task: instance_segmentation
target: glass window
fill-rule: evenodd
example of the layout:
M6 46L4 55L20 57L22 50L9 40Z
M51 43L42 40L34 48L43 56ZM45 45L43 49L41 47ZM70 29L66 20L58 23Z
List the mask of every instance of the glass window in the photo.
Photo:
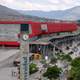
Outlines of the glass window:
M28 32L29 34L29 24L21 24L21 30L19 31L24 32Z
M31 34L32 33L31 24L21 24L21 30L19 31L24 32L25 32L29 34Z

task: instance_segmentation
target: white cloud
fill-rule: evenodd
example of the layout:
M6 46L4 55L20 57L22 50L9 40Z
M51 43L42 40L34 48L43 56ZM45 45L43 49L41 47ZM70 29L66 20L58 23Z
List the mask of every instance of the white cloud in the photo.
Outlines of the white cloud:
M52 10L59 10L57 9L61 10L69 8L75 6L80 5L80 0L43 0L45 1L42 0L38 1L40 0L35 1L37 0L0 0L0 4L7 6L14 9L18 9L29 10L43 10L47 11ZM34 2L33 3L33 1L34 1Z
M14 0L0 0L0 4L5 5L5 4L9 4L14 2Z
M48 0L50 3L55 4L59 4L60 2L60 0Z
M5 6L15 9L26 9L30 8L28 9L32 8L32 3L26 1L25 3L24 1L22 2L18 0L0 0L0 4L4 5Z

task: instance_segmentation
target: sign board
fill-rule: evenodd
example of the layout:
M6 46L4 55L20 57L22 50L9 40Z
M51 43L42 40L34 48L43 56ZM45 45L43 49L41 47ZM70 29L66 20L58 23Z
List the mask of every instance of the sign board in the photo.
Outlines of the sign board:
M47 31L48 30L47 25L48 24L41 24L41 30L43 31Z
M21 62L21 71L22 79L20 80L28 80L28 76L27 78L28 74L28 71L27 64L29 64L27 60L27 57L25 56L23 56Z

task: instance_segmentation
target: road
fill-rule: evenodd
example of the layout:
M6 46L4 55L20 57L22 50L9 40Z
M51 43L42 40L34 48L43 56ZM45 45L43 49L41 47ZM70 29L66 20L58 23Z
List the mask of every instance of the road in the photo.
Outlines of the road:
M12 71L15 72L17 72L17 68L12 66L12 62L19 56L19 50L15 49L0 49L0 80L18 80L18 75L14 76L12 76Z

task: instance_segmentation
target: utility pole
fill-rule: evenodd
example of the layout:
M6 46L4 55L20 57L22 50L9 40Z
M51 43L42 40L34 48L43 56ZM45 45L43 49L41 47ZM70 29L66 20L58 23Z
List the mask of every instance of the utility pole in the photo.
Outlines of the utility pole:
M29 80L29 38L27 34L26 33L22 33L24 34L20 35L20 50L21 54L20 59L20 80Z

